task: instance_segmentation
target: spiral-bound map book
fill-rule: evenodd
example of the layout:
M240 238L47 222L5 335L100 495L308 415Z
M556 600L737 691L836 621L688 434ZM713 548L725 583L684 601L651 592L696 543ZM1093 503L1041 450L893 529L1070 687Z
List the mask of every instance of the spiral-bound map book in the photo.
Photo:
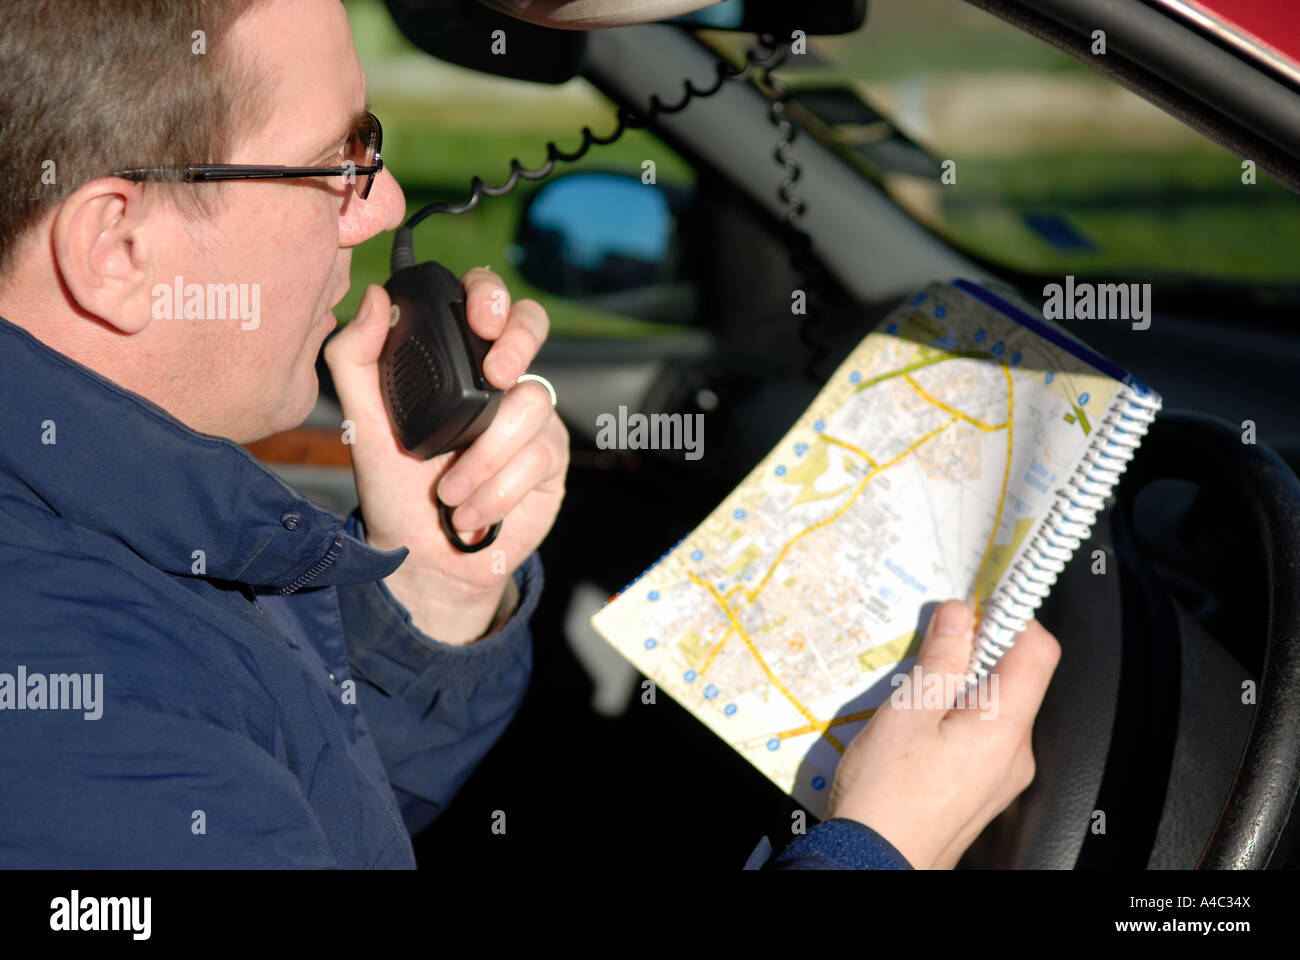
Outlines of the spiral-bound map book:
M911 668L919 641L923 606L955 597L974 603L979 620L968 679L986 676L1026 625L1092 526L1161 406L1160 396L1004 289L957 280L934 283L892 313L856 347L777 446L701 525L591 617L594 627L640 670L818 817L824 814L830 783L844 748L894 690L890 678Z

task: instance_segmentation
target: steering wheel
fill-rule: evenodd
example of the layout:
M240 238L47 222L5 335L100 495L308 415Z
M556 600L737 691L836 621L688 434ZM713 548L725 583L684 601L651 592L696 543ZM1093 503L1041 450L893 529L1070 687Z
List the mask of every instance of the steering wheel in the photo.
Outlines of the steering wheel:
M1240 496L1264 553L1267 582L1267 631L1257 706L1236 774L1217 821L1196 865L1198 869L1260 869L1268 866L1280 849L1284 831L1300 789L1300 482L1290 468L1266 446L1242 443L1240 431L1230 424L1204 416L1183 413L1167 418L1160 442L1179 450L1183 479L1195 479L1199 464L1215 462ZM1168 451L1152 464L1170 462Z
M1300 479L1266 445L1244 444L1238 427L1199 413L1166 409L1156 420L1118 487L1119 500L1061 576L1038 616L1059 638L1064 653L1034 729L1035 781L974 843L960 865L1034 868L1147 867L1157 833L1165 852L1159 865L1216 869L1258 869L1286 862L1300 830L1285 830L1300 789ZM1151 577L1120 592L1121 576L1094 576L1088 560L1100 551L1109 560L1135 552L1133 536L1124 518L1142 488L1160 479L1221 483L1232 495L1248 528L1239 548L1259 551L1266 578L1266 636L1256 702L1233 775L1232 763L1247 723L1239 706L1227 716L1242 719L1179 732L1191 714L1180 706L1180 671L1197 673L1192 684L1214 682L1227 697L1239 699L1240 667L1187 615L1176 610L1165 589ZM1220 764L1218 772L1195 766L1194 789L1175 779L1171 766L1187 779L1189 766L1173 764L1174 746L1199 737L1200 755ZM1213 803L1230 776L1231 784L1216 816Z

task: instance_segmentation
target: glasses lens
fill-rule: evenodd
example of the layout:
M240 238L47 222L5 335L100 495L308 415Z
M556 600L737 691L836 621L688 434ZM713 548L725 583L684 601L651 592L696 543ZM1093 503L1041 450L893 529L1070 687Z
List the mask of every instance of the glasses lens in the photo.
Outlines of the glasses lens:
M381 133L377 119L368 113L360 126L353 134L348 143L348 159L357 167L369 167L374 165L379 152ZM368 195L374 178L374 174L358 174L355 180L354 189L359 196L364 198Z

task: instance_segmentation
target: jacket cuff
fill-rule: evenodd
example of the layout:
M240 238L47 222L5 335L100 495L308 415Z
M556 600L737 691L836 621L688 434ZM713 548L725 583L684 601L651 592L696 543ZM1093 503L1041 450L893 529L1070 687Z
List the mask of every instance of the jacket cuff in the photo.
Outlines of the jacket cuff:
M400 624L403 632L430 650L444 656L490 650L518 641L539 601L544 579L539 554L534 550L513 574L514 591L507 589L506 596L514 595L515 605L512 615L502 623L500 612L494 618L485 636L466 644L449 644L428 635L414 625L410 612L392 594L381 579L366 585L369 592L378 593L378 598L371 598L368 605L381 607L384 614L379 620L391 625ZM346 518L345 532L366 544L364 522L358 505ZM421 670L428 662L417 655L400 658L400 662L414 670ZM391 637L394 632L391 628L384 633Z
M519 592L519 600L513 615L499 630L484 638L467 644L449 644L427 635L414 624L410 613L387 589L381 580L366 586L372 598L368 603L382 610L372 610L378 622L388 624L390 628L379 632L379 642L371 649L372 653L382 652L384 659L395 662L415 673L423 672L434 661L468 663L495 660L504 655L509 659L519 654L514 648L529 645L528 622L539 601L543 583L543 574L539 555L534 551L514 573L514 580Z
M772 844L763 836L743 869L816 870L820 869L845 870L893 869L898 870L914 869L895 847L870 827L849 818L834 818L815 826L805 834L794 839L774 861L768 863Z

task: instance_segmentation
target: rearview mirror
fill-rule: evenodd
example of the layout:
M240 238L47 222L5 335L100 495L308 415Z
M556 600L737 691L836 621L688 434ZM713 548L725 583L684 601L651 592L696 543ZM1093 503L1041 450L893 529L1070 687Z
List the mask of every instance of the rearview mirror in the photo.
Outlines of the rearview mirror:
M418 48L444 61L489 74L515 79L554 84L565 83L581 72L586 50L586 32L551 29L535 25L498 12L473 0L385 0L389 12L400 31ZM509 56L498 55L496 45L484 40L498 35L509 38Z
M692 27L774 35L778 40L787 39L796 28L809 36L846 34L854 32L865 22L868 0L807 0L796 4L786 0L725 0L720 3L665 21Z

